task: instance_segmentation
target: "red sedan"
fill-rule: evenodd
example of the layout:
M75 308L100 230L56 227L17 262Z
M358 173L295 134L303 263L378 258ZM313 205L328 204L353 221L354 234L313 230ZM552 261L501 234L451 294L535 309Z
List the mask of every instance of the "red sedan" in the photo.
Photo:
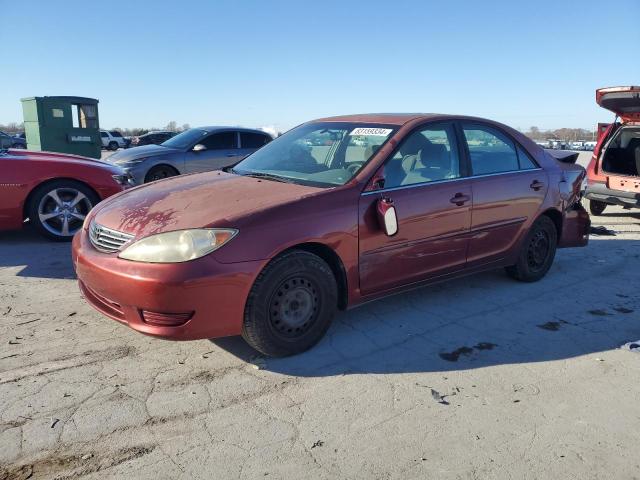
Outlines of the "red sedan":
M559 162L515 129L484 119L442 115L388 114L327 118L303 124L270 143L231 168L221 171L173 178L138 187L105 202L93 210L73 243L73 260L83 296L100 312L145 334L176 340L201 339L241 334L255 348L267 355L288 355L307 350L324 335L337 309L342 309L407 288L503 266L511 277L526 282L540 280L551 267L557 247L585 246L588 240L589 216L579 204L583 168Z
M0 230L10 230L22 228L26 218L44 236L57 241L70 241L75 233L79 231L86 215L99 201L122 191L129 185L127 176L120 168L94 159L58 153L20 150L0 150Z

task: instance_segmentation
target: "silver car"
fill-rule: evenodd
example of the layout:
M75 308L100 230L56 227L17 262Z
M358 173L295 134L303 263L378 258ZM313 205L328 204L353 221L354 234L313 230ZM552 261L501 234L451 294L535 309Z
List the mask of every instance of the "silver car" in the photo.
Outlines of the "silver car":
M125 169L131 176L136 185L181 174L201 172L220 169L234 164L272 140L271 136L263 131L233 127L213 127L193 128L179 134L158 145L147 145L119 151L107 159Z

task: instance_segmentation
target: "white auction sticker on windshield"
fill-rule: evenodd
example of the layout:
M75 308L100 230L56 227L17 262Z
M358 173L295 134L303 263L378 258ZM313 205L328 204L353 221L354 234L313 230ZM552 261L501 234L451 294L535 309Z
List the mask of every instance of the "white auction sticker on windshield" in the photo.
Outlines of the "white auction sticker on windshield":
M381 136L385 137L389 135L392 131L392 129L378 128L364 128L356 128L350 132L349 136Z

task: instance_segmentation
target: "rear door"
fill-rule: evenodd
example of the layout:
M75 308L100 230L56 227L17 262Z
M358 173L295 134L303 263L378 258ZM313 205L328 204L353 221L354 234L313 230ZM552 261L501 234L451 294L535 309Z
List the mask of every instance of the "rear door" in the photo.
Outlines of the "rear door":
M199 151L189 150L185 155L185 169L187 173L194 173L215 170L219 169L237 162L240 158L240 150L238 147L238 131L230 131L216 132L212 133L197 142L206 148Z
M537 165L529 154L508 135L495 127L482 123L462 122L461 127L462 133L471 167L472 175L473 202L470 239L467 260L469 268L498 261L508 255L525 230L528 220L537 214L544 200L548 187L548 179L545 171Z
M631 122L640 121L640 86L626 86L624 87L616 87L604 88L596 90L596 101L600 106L613 112L625 122Z
M359 203L359 264L360 286L363 294L372 294L464 269L471 217L471 180L464 177L456 132L453 123L438 123L420 127L403 140L396 151L383 167L384 185L382 189L362 192ZM378 223L376 214L377 204L382 199L392 202L397 214L398 232L392 236L387 236Z

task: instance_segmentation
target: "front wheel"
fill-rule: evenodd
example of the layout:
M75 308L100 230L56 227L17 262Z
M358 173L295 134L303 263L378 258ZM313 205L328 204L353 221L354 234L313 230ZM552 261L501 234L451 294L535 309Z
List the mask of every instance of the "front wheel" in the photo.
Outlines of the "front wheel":
M600 201L590 200L589 203L589 210L592 215L597 216L601 215L604 211L606 209L607 205L606 203Z
M516 264L506 268L507 274L517 280L525 282L534 282L539 280L544 277L552 265L555 255L558 237L556 227L552 220L546 216L542 216L534 222L527 235L523 244Z
M332 271L325 261L313 254L305 251L292 251L272 260L259 275L249 294L245 308L242 336L252 347L265 355L279 357L300 353L312 347L324 336L336 312L338 294L336 281Z
M40 186L33 192L29 205L29 220L41 234L54 241L70 241L75 233L81 229L85 218L89 212L100 200L96 193L84 184L71 180L57 180Z
M167 165L159 165L150 169L146 175L143 183L148 183L154 181L175 176L179 174L175 169Z
M114 141L111 141L108 146L109 150L114 151L116 151L119 147L118 143Z

